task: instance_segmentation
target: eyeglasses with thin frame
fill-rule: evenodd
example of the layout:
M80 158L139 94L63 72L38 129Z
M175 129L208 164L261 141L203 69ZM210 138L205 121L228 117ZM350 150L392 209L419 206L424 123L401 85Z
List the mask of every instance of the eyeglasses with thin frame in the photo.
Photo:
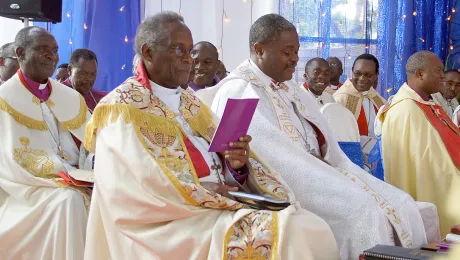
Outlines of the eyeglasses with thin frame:
M155 42L152 43L155 45L166 47L169 49L174 50L177 57L183 57L187 54L191 55L192 48L188 49L182 45L173 46L169 45L160 44Z

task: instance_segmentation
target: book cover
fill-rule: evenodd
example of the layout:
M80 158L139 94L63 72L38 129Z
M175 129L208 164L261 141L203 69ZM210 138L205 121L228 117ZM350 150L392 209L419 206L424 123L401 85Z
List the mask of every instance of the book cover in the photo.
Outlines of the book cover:
M364 252L364 259L367 260L391 259L404 260L427 260L432 259L437 256L440 256L441 253L419 249L413 249L394 246L378 245L373 248L365 251Z
M228 99L223 115L209 147L209 152L223 152L229 149L229 143L238 141L239 138L246 135L247 133L256 108L259 100L257 99Z

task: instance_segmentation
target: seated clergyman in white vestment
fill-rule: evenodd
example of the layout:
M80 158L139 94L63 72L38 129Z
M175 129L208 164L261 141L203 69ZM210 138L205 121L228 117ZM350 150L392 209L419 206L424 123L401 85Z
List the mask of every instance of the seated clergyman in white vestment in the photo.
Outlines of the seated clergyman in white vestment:
M321 218L300 208L293 195L280 176L270 169L254 154L250 155L248 144L251 138L245 135L237 142L230 144L230 149L221 154L208 152L209 142L213 135L216 127L211 110L201 103L192 90L183 90L180 86L187 82L192 63L191 51L193 44L191 32L177 13L164 12L147 19L138 27L135 42L135 49L140 58L136 77L129 78L100 102L87 129L86 147L96 149L95 176L96 184L94 189L88 224L88 232L85 255L86 260L99 259L262 259L339 259L339 253L331 230ZM247 185L260 194L290 201L291 205L281 211L253 210L229 197L228 191L235 191L239 185Z
M20 66L20 71L0 87L0 134L1 138L0 155L0 259L22 259L79 260L83 258L89 196L85 190L69 187L60 181L58 171L68 172L78 167L82 154L79 147L84 140L85 126L90 116L84 100L76 91L50 79L58 61L58 46L53 36L41 27L28 27L19 31L15 39L16 51Z
M290 80L297 64L299 44L296 28L287 20L275 13L260 17L252 26L250 32L251 59L245 61L224 80L214 88L218 89L212 105L212 110L222 116L228 98L260 98L259 102L248 133L252 136L251 149L262 156L293 190L301 205L324 219L332 228L340 250L342 259L358 259L360 253L378 244L399 245L410 248L421 247L426 241L423 223L415 202L409 195L375 178L351 162L341 150L321 114L314 98L302 91ZM208 89L197 92L198 97L206 96Z
M313 58L306 63L304 76L305 82L300 88L305 89L309 95L313 95L317 102L320 108L321 107L328 103L336 103L332 95L326 91L325 91L328 86L329 88L330 82L331 70L327 61L321 58Z

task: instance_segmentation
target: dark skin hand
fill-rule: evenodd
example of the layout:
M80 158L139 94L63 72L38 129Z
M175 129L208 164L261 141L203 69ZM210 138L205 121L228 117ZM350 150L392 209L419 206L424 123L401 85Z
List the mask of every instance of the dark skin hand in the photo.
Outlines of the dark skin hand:
M231 149L219 154L222 157L229 162L230 166L235 170L239 170L247 164L249 159L249 143L252 139L250 135L245 135L247 136L240 137L238 142L234 142L229 144ZM201 182L201 186L202 186L207 190L217 193L223 196L232 199L234 198L227 192L232 191L238 191L238 187L233 187L226 185L218 183L206 182Z

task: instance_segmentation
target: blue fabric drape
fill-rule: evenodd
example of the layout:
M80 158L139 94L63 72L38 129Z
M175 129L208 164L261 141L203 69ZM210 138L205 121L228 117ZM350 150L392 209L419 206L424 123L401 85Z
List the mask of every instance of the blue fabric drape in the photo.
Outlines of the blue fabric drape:
M362 168L364 168L364 161L363 154L361 148L360 142L338 142L340 147L342 150L352 162Z
M279 12L297 27L301 44L301 48L299 52L300 59L295 77L296 80L301 81L305 63L313 57L321 57L336 56L341 59L344 64L344 73L342 81L351 76L351 69L354 59L362 53L371 53L379 59L381 65L378 90L385 98L395 93L406 80L405 69L405 64L409 56L417 51L424 50L432 51L444 60L448 49L449 25L447 18L451 13L451 0L357 0L353 1L345 0L279 0Z
M58 24L52 24L38 23L39 26L46 27L55 37L59 45L60 63L68 63L72 51L78 48L87 48L95 52L98 58L99 63L97 80L94 87L100 90L109 91L115 88L127 78L132 75L132 62L134 55L133 46L135 33L140 21L140 5L138 0L63 0L62 22Z
M460 69L460 16L458 13L460 10L460 1L454 0L452 6L456 11L455 13L451 13L450 20L451 24L450 29L450 41L449 43L452 47L452 49L449 48L450 53L447 60L446 69Z

